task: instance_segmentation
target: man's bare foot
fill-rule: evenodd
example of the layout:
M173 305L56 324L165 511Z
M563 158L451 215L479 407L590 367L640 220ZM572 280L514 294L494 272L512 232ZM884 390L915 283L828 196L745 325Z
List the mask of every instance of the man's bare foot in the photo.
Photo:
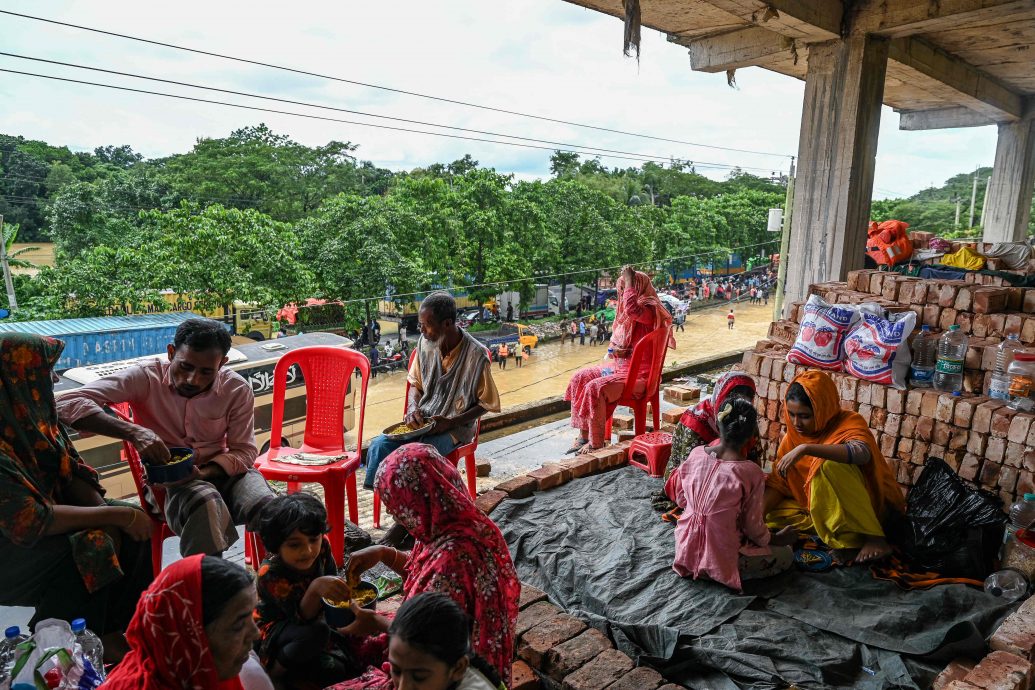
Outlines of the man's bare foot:
M890 545L884 537L869 536L860 551L854 562L858 564L869 564L883 559L891 554L892 550Z
M574 454L580 452L582 448L586 446L589 442L588 439L583 438L579 437L574 441L572 445L564 454Z

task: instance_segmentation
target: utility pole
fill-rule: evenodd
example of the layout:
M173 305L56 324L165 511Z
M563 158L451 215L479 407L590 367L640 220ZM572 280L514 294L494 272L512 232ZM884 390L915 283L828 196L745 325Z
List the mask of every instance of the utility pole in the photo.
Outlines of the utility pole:
M954 228L958 229L960 223L961 201L961 197L956 193L950 201L955 202L955 215Z
M983 228L984 225L984 221L987 208L988 194L988 190L990 183L991 175L986 178L985 194L984 194L980 218L980 223Z
M774 313L773 320L778 322L782 317L783 301L788 259L787 254L789 250L790 234L794 197L795 175L795 157L791 157L787 186L781 238L776 290L774 296Z
M12 312L17 309L17 301L14 289L6 248L6 237L3 230L4 224L4 219L2 214L0 214L0 263L2 267L8 300L9 307Z
M969 218L969 223L968 227L974 227L975 217L975 209L977 186L978 184L977 171L976 169L973 177L972 194L970 203Z

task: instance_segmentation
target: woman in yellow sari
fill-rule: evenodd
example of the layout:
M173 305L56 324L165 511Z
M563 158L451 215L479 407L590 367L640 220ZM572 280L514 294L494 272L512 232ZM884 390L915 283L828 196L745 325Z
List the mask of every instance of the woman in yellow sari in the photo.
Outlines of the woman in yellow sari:
M881 522L892 511L903 512L904 500L891 469L878 447L864 418L856 412L842 410L836 385L826 373L810 370L796 377L787 394L783 418L788 430L777 450L778 460L768 478L765 494L765 508L769 527L793 526L801 532L814 534L835 551L842 562L868 563L886 557L891 552Z

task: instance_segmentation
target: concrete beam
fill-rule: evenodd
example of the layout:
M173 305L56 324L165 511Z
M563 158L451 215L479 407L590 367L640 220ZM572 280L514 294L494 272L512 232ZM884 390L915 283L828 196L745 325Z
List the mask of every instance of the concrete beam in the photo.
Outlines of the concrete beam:
M1011 242L1026 240L1035 183L1035 117L1030 117L1016 123L1000 124L994 165L986 200L987 215L983 220L983 239L987 242Z
M951 88L962 96L960 103L996 122L1017 120L1024 115L1024 98L997 80L973 66L921 39L915 38L900 38L890 42L888 57L893 60Z
M762 64L789 51L794 44L794 39L760 27L750 27L740 30L698 39L683 39L672 37L673 41L688 47L692 70L708 72L719 72Z
M871 8L864 8L858 15L859 29L891 38L895 38L947 30L956 30L1013 13L1035 9L1035 0L897 0L893 2L881 1Z
M899 125L899 130L916 131L994 125L996 122L985 115L964 107L954 107L919 111L899 111L900 120Z
M842 3L834 0L706 0L712 5L739 18L746 23L762 27L791 38L814 42L830 40L840 37L842 16Z
M810 45L799 145L799 173L796 181L786 285L786 303L804 299L810 283L845 279L849 271L863 266L883 94L887 66L888 40L877 37L853 35L846 39Z

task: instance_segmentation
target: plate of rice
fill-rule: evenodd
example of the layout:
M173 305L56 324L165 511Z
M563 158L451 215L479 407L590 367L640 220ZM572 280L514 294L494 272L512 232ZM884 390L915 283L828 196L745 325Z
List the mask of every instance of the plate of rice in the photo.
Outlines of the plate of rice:
M434 424L431 420L425 422L421 427L414 428L403 422L391 425L385 429L382 433L393 441L402 442L413 440L422 436L429 432Z

